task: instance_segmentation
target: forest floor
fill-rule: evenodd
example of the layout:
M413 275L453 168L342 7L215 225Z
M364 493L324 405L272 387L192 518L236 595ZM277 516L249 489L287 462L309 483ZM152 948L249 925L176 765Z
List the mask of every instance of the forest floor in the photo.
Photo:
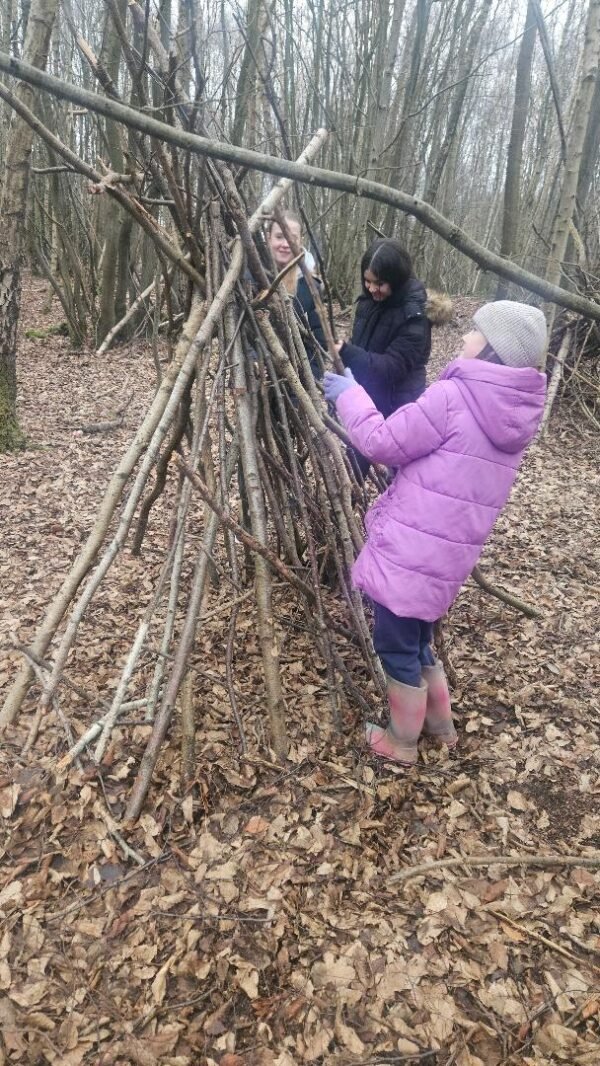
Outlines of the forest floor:
M600 870L574 865L470 865L469 856L600 856L598 546L600 484L597 437L565 403L554 414L548 439L533 448L481 562L484 572L537 606L543 617L530 621L468 583L445 626L461 744L454 754L425 749L418 768L407 773L372 762L362 749L360 725L333 739L324 694L324 672L290 605L279 604L278 625L292 745L287 766L275 765L265 744L259 653L248 600L241 605L234 671L250 754L240 757L223 674L230 590L224 586L198 636L195 657L197 781L183 794L179 724L163 750L143 815L125 835L138 860L125 850L114 832L149 733L142 715L118 730L101 768L56 769L66 745L61 725L49 714L31 751L21 752L37 702L33 689L0 754L0 1066L8 1063L115 1066L293 1066L301 1064L440 1066L596 1066L600 1061ZM27 644L90 527L107 481L153 394L155 371L149 348L134 342L100 358L71 350L67 338L32 335L60 319L42 283L28 279L19 356L20 412L28 450L2 458L0 586L2 590L0 687L5 693L22 658L14 644ZM152 590L169 528L168 496L154 510L141 559L124 552L90 611L68 663L68 676L90 695L87 701L62 684L59 703L77 735L96 717L95 700L106 698ZM435 333L435 366L451 358L475 304L459 298L454 323ZM86 430L114 418L126 402L123 426L98 434ZM428 868L412 879L394 881L392 876L424 863Z

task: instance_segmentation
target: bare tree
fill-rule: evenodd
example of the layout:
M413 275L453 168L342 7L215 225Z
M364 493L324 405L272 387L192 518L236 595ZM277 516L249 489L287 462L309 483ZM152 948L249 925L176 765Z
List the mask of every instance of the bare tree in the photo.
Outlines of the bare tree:
M563 262L575 211L577 190L584 144L589 121L600 56L600 0L590 0L587 19L579 82L573 108L573 122L568 139L566 161L561 191L553 229L551 246L546 273L547 280L554 284L559 283L563 270Z
M16 412L16 349L21 297L21 275L24 250L25 221L28 193L33 133L30 125L16 116L9 135L4 171L0 209L2 224L0 228L0 450L5 451L21 445L22 439ZM58 0L32 0L28 20L24 51L25 60L37 68L45 69ZM31 108L35 93L30 84L22 83L16 91L20 100Z
M510 137L508 147L502 218L502 227L500 247L500 254L510 258L515 254L520 221L521 181L521 170L531 87L531 75L536 35L535 22L535 0L528 0L525 18L525 30L522 37L517 60L515 91ZM502 278L498 285L496 295L499 300L508 296L508 286Z

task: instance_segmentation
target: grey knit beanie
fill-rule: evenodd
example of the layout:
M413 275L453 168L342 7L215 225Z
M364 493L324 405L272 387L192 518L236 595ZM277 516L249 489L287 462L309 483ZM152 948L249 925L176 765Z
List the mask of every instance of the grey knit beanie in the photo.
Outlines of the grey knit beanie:
M538 308L522 303L504 300L486 304L473 315L473 321L476 327L483 335L505 365L517 368L538 367L547 344L547 330L544 315Z

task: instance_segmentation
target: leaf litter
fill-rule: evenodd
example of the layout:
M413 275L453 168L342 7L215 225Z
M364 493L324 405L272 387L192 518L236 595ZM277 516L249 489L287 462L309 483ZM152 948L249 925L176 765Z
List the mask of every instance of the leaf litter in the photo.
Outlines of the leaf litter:
M564 404L555 412L548 441L533 449L481 561L484 572L542 610L542 620L528 621L469 583L445 626L461 743L456 755L425 749L418 772L374 764L364 756L357 717L347 709L345 736L335 736L329 717L323 670L286 589L276 594L277 623L292 746L286 766L275 765L266 745L259 654L249 600L241 603L235 653L236 688L250 751L241 758L223 674L227 611L213 613L199 631L195 653L196 779L183 790L179 720L163 750L144 812L135 827L118 827L132 778L149 732L141 711L122 720L103 763L56 771L66 746L59 722L49 714L32 751L21 753L35 707L35 690L0 753L0 1063L274 1066L315 1064L420 1063L426 1066L595 1065L600 1061L600 973L599 874L585 867L468 867L467 856L520 853L597 855L600 843L598 745L598 441ZM20 658L13 643L26 644L93 520L99 497L154 388L153 360L143 344L132 343L102 357L72 351L59 335L43 341L22 336L19 354L21 416L31 444L27 451L5 458L0 506L3 522L0 686L6 691ZM86 729L122 661L153 587L169 527L168 492L153 511L143 554L111 572L69 659L66 672L79 691L62 685L59 699L77 735ZM434 365L442 366L454 351L476 303L458 298L454 323L437 331ZM23 327L49 323L45 286L28 279ZM461 857L466 861L393 885L390 876L410 866ZM80 426L112 421L131 393L123 424L103 434L84 434ZM142 694L152 667L149 657L138 683ZM215 602L227 604L229 588L215 590Z

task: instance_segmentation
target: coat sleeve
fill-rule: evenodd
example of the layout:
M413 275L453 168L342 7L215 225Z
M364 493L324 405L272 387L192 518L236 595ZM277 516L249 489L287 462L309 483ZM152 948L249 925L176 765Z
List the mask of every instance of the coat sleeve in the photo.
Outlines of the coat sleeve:
M327 351L327 343L314 300L311 292L303 276L300 281L295 303L301 318L309 329L320 346ZM321 287L319 281L316 277L312 277L319 290Z
M327 352L327 343L318 313L313 299L311 297L311 303L307 313L308 324L311 331L320 346Z
M351 369L358 383L366 385L374 385L378 388L390 392L414 370L426 364L429 348L429 324L425 316L419 313L407 318L395 334L392 342L384 352L372 352L350 342L345 342L339 352L344 365Z
M438 382L431 385L416 402L403 406L386 419L381 415L364 389L358 386L346 390L338 397L337 410L354 446L371 461L385 464L394 467L402 467L437 450L446 438L448 415L447 389L444 383Z

